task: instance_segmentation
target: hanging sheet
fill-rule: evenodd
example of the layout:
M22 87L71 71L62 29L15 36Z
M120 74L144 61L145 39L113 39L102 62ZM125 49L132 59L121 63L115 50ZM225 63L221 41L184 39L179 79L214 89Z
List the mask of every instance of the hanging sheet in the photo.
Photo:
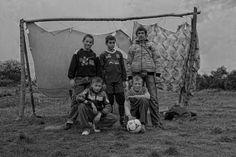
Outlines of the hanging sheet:
M34 63L36 79L39 90L46 95L53 97L63 97L68 95L68 90L70 89L69 82L67 75L69 66L72 56L76 51L78 49L82 48L83 46L82 40L85 34L85 33L76 30L70 29L61 30L52 32L48 32L37 25L33 23L27 25L29 32L28 36L29 40L29 45L32 55ZM121 30L116 30L118 31L110 33L110 34L114 34L117 40L117 46L122 52L125 58L127 57L126 52L127 54L131 42L128 36ZM94 52L98 55L102 53L106 48L105 42L105 38L108 34L103 34L101 35L94 35L94 44L92 48Z
M156 53L161 57L158 60L158 62L160 69L157 69L157 72L162 74L160 78L156 78L157 86L159 88L168 91L179 91L184 84L185 78L185 73L189 77L188 81L189 89L195 89L197 72L199 68L200 59L199 54L198 48L193 55L191 61L193 64L192 69L187 69L185 68L190 46L191 31L191 27L186 22L178 27L177 32L172 32L165 29L161 27L157 24L149 25L142 25L143 27L147 28L148 40L154 43L156 49ZM141 24L135 21L133 31L133 35L132 39L134 40L137 38L135 34L136 30ZM198 46L198 38L196 43Z

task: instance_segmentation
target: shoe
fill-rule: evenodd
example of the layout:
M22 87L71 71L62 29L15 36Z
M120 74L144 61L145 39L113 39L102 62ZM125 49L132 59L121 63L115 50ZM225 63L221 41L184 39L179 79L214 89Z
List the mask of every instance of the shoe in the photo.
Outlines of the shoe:
M86 136L90 134L90 130L89 129L85 129L82 133L83 136Z
M140 133L145 133L146 131L145 125L142 124L141 127Z
M101 130L97 128L96 127L94 123L93 125L93 129L95 133L97 133L101 132Z
M66 123L63 127L64 130L68 130L71 129L72 125L71 123Z

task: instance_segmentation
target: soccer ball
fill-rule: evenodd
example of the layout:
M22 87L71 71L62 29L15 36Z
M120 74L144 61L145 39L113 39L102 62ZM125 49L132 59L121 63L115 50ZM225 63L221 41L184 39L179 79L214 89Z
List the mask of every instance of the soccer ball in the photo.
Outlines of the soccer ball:
M137 133L141 131L142 125L141 127L141 122L137 119L132 119L134 120L130 120L127 122L127 126L126 126L128 131L132 133Z

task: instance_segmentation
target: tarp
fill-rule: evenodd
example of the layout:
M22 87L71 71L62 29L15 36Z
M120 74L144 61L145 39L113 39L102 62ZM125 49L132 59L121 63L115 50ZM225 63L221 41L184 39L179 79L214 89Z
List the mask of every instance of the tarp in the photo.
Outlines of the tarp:
M41 92L51 97L63 97L68 95L68 91L70 88L67 76L69 65L73 54L78 49L83 47L82 39L85 34L83 32L71 29L67 29L49 32L33 23L27 25L29 32L28 36L29 38L29 44L34 63L35 73L38 87ZM157 55L161 56L158 60L159 67L156 71L161 73L161 77L156 79L158 89L159 88L168 91L173 91L177 92L187 83L189 90L195 89L197 71L198 71L200 63L199 51L197 49L191 58L192 66L188 66L187 58L189 53L191 33L191 27L186 23L179 26L176 32L172 32L161 27L157 24L143 25L148 31L148 40L154 43ZM95 43L92 48L98 56L106 49L105 38L108 34L114 34L117 40L117 47L123 54L124 58L127 58L127 54L131 43L130 37L121 30L119 30L106 34L94 35ZM141 24L134 22L132 40L136 39L135 32L136 30ZM198 48L198 42L196 43ZM189 82L183 82L187 80Z
M27 25L29 32L28 36L29 40L29 45L32 55L34 63L35 71L36 78L38 87L41 92L51 97L62 97L68 95L68 90L70 89L69 82L67 75L70 62L73 54L79 49L83 47L82 40L85 34L85 33L76 30L70 29L72 28L50 32L43 29L36 24L32 23ZM121 30L117 30L117 31L106 34L94 35L94 44L92 48L94 52L98 55L102 53L106 48L105 41L105 37L109 34L114 34L117 40L117 46L122 52L125 58L127 57L126 52L127 54L131 42L128 36Z
M185 23L179 26L176 32L172 32L165 29L159 26L158 24L146 25L139 24L139 23L135 21L133 29L133 35L132 39L134 40L137 38L135 33L137 29L141 25L147 29L148 39L150 41L154 44L156 51L157 55L161 57L158 60L158 67L161 67L155 70L162 75L160 78L156 78L158 88L168 91L178 91L184 86L185 76L192 77L187 80L188 88L193 90L195 89L196 79L197 72L200 67L200 56L199 51L197 48L196 50L191 58L192 66L185 67L186 65L188 55L190 47L191 31L191 27L189 24ZM198 38L196 43L198 47ZM191 68L193 69L186 69Z

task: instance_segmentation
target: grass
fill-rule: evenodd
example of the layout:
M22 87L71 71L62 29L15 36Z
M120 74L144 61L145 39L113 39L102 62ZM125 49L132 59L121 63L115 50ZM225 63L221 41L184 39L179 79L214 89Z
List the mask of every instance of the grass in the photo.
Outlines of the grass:
M166 127L166 130L155 129L148 125L146 134L132 134L120 129L118 122L111 130L106 130L100 133L93 133L87 137L81 136L81 131L79 127L75 126L71 129L67 131L63 130L44 130L44 128L53 125L62 125L65 121L70 108L69 101L64 99L55 101L44 98L43 100L36 100L36 114L43 116L41 119L31 117L31 108L27 96L26 113L27 118L21 121L16 121L16 113L18 101L17 95L10 96L12 100L5 101L0 97L0 157L43 157L47 156L52 157L163 157L168 156L191 157L199 156L208 157L234 157L236 153L236 92L216 91L206 90L195 93L195 96L191 99L189 109L198 115L196 119L190 120L163 121ZM177 94L166 92L159 92L160 101L160 106L170 106L174 105L177 99Z

